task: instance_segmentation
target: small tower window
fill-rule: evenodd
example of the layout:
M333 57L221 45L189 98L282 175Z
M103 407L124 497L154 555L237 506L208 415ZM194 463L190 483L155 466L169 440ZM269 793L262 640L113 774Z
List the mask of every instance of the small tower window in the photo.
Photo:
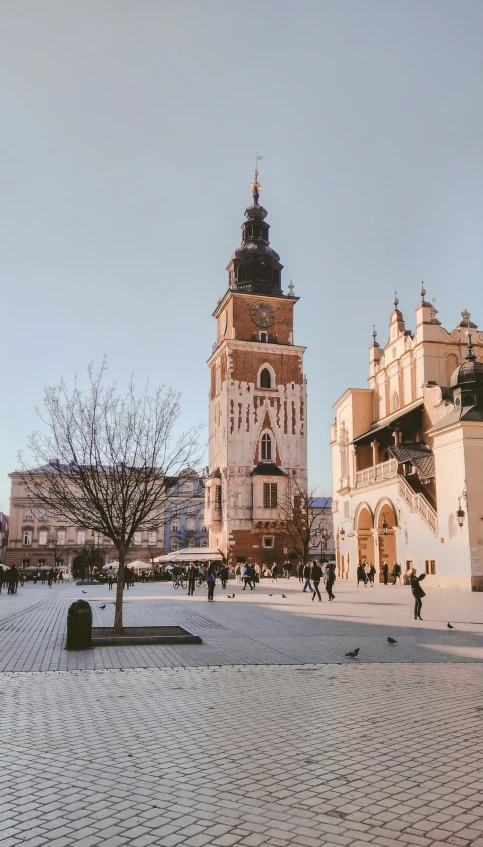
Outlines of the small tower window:
M271 376L270 372L268 368L264 368L261 372L260 379L260 388L271 388Z
M245 265L241 265L239 269L239 277L240 281L246 281L247 279L247 266Z
M267 269L265 264L261 262L258 266L258 279L265 281L266 281L267 277Z
M246 237L249 239L253 237L253 227L249 226L246 231Z
M272 461L272 440L268 434L263 434L261 441L261 456L262 460L267 461Z
M279 285L279 271L276 269L274 269L273 274L273 282L274 284Z

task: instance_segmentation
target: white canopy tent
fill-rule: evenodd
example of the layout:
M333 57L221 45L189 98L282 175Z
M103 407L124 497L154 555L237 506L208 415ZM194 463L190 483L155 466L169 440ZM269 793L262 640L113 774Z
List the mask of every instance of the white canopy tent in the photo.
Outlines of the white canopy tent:
M223 557L219 551L215 549L189 547L179 550L170 552L170 553L154 558L153 562L161 564L180 564L191 561L196 562L222 561Z
M126 562L125 567L139 571L145 570L145 571L154 569L152 563L139 560L132 562ZM103 570L106 570L110 567L112 567L114 571L119 569L119 562L116 560L107 564L103 566Z

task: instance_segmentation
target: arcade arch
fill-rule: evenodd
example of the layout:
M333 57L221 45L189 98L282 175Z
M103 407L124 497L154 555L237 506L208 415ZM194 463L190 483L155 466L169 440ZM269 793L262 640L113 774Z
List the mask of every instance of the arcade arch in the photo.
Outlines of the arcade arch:
M375 556L373 530L373 519L372 512L368 504L363 503L358 508L355 517L355 526L357 534L358 546L358 558L359 562L366 562L370 564L375 564Z

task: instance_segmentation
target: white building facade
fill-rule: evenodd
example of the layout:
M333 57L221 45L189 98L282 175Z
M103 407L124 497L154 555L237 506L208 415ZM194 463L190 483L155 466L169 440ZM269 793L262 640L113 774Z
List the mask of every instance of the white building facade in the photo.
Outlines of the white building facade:
M427 574L427 584L463 590L483 590L483 333L479 333L468 312L463 312L460 324L452 331L445 330L437 320L435 306L425 300L426 291L422 288L414 333L407 329L396 297L390 321L388 342L383 349L377 342L375 331L369 351L369 388L347 390L335 404L336 419L331 428L334 530L338 573L342 579L355 579L359 561L374 564L381 580L384 561L392 568L397 561L405 577L413 567Z

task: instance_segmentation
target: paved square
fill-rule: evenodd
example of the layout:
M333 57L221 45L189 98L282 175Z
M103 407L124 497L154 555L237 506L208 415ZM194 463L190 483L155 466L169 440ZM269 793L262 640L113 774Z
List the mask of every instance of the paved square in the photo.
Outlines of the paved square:
M218 591L216 603L208 604L201 588L193 600L167 586L137 585L126 601L126 623L178 623L202 635L203 645L180 647L99 648L83 653L67 653L62 646L67 606L81 591L73 585L37 592L28 585L15 598L0 597L0 619L2 732L0 736L0 845L104 847L157 845L270 847L334 845L396 847L483 846L483 735L481 596L428 590L421 625L411 620L411 595L405 587L364 589L337 583L337 602L315 604L293 581L264 585L229 600ZM97 623L108 623L113 613L107 588L87 589ZM360 645L360 660L345 659L344 652ZM399 643L391 648L386 635L393 635ZM448 619L457 627L452 633L445 628Z

